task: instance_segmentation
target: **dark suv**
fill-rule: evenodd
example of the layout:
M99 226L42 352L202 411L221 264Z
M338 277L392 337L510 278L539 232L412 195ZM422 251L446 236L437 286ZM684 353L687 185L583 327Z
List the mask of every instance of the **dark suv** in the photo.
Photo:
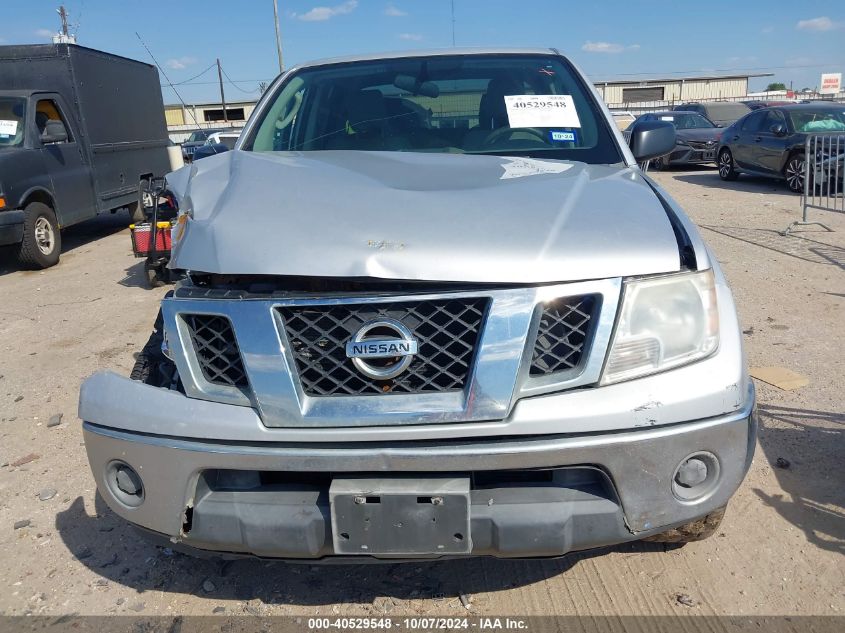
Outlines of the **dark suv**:
M191 134L181 145L183 157L186 161L190 162L193 158L194 152L199 148L205 145L208 139L212 134L216 133L233 131L232 128L209 128L194 130Z
M808 132L845 132L845 108L842 104L825 103L821 104L797 104L756 110L737 121L723 131L718 153L719 176L724 180L734 180L743 173L785 180L789 190L799 193L804 189L805 144Z

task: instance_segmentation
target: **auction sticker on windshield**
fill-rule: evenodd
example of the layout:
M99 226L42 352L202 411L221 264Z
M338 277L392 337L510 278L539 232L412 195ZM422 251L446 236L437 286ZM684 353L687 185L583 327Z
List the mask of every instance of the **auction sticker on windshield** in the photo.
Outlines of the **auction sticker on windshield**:
M0 135L9 136L14 136L17 132L18 121L14 120L0 120Z
M512 95L514 96L504 96L510 128L536 127L543 128L581 128L580 121L571 95Z

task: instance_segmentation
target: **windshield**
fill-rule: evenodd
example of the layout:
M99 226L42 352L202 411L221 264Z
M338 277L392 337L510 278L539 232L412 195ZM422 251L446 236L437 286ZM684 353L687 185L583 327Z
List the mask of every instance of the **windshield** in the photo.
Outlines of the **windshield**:
M672 122L676 129L680 130L691 129L712 128L717 127L701 115L696 113L679 113L673 112L658 115L660 120Z
M19 146L23 144L25 125L24 127L25 100L22 98L0 97L0 148Z
M187 142L197 142L206 141L210 133L203 131L196 131L191 133L189 137Z
M797 110L787 110L789 116L792 122L793 128L798 132L845 131L845 105L840 109L819 109Z
M562 57L525 55L455 55L351 63L304 69L291 77L273 93L241 149L256 151L296 151L349 150L480 153L533 156L598 163L616 163L622 159L604 118L580 77Z

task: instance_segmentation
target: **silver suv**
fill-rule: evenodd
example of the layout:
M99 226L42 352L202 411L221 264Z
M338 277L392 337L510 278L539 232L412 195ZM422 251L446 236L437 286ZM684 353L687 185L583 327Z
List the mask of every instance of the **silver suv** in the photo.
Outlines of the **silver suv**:
M164 301L154 330L129 379L107 371L93 375L81 386L80 411L90 465L100 493L116 513L170 546L235 555L312 559L334 556L414 559L453 556L546 557L640 538L687 541L711 535L747 471L755 446L754 388L747 375L733 299L719 267L695 228L673 200L636 166L675 147L673 126L660 121L637 124L628 149L595 91L570 61L552 49L432 52L337 59L296 66L274 82L255 110L234 151L209 158L167 176L180 207L171 265L188 275Z

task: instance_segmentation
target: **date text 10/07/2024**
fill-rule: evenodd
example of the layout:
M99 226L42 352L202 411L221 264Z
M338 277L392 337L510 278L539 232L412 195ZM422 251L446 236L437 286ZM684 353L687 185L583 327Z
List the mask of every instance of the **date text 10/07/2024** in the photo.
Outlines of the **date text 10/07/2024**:
M379 630L402 629L418 631L443 630L467 630L490 631L505 630L524 631L529 628L526 619L506 617L502 618L494 617L461 618L439 617L385 618L350 617L348 618L308 618L307 623L308 630Z

